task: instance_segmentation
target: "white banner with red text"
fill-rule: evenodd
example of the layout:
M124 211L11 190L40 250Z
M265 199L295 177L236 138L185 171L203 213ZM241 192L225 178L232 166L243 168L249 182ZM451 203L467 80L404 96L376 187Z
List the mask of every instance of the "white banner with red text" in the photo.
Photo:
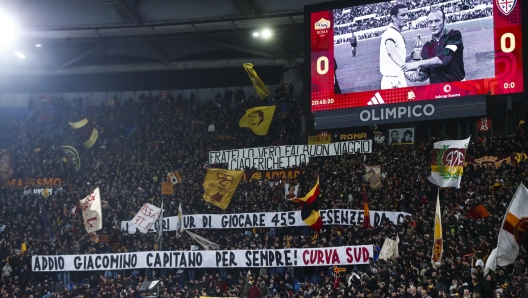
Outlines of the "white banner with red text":
M228 250L206 251L156 251L128 253L106 254L72 255L38 256L32 256L32 268L34 272L57 271L88 271L154 268L230 268L275 267L325 266L332 265L360 265L369 263L369 258L373 256L373 245L361 245L359 246L350 246L319 248L309 248L266 250Z
M233 214L213 214L183 215L183 229L214 229L237 228L264 228L294 226L306 226L301 217L301 211L290 211L288 212L245 213ZM360 226L363 222L363 210L337 209L320 210L320 215L324 225L355 225ZM404 218L411 214L403 212L377 211L370 211L371 226L375 227L380 226L386 219L397 225L404 222ZM163 231L177 231L177 216L163 218L162 227ZM132 234L136 233L136 228L132 221L121 221L121 230ZM150 228L149 232L153 232L157 231L157 220Z

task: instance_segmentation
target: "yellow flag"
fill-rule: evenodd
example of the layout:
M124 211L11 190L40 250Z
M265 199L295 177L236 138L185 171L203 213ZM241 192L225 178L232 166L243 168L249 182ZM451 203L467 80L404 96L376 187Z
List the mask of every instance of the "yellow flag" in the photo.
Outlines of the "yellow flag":
M42 195L45 199L46 198L50 196L50 192L49 192L48 188L46 188L42 191Z
M247 110L244 116L240 119L239 124L240 127L248 127L257 135L267 135L269 127L272 121L276 106L261 106L259 107L255 107Z
M27 249L26 244L24 241L21 245L21 249L20 250L22 253L26 251Z
M264 83L253 68L253 64L249 63L244 63L243 66L252 82L255 89L260 98L263 99L269 96L270 92Z
M204 200L224 210L228 207L242 177L245 171L217 169L208 169L203 185L205 192L203 196Z

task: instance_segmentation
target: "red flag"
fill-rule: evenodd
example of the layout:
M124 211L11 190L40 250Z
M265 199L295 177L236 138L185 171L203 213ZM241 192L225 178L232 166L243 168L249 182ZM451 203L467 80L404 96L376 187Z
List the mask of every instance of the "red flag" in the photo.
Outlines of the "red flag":
M363 185L363 190L364 208L364 213L363 224L363 228L367 229L371 227L370 222L370 214L368 204L368 200L365 187Z

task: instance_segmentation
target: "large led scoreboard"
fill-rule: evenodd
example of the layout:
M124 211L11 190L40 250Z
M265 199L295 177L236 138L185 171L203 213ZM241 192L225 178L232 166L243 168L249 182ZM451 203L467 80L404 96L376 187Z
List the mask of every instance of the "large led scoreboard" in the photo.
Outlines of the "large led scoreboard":
M305 7L305 26L309 26L309 34L306 39L306 59L311 62L307 80L310 84L310 105L315 117L315 130L363 125L440 119L445 118L478 116L486 114L485 96L524 92L522 48L521 0L456 0L444 1L432 0L424 4L408 4L405 0L389 1L362 1L366 4L351 6L350 2L333 2ZM391 16L391 10L399 3L398 15ZM422 73L428 74L417 81L412 75ZM395 52L388 49L389 45L395 47ZM394 58L396 52L400 56L400 60Z

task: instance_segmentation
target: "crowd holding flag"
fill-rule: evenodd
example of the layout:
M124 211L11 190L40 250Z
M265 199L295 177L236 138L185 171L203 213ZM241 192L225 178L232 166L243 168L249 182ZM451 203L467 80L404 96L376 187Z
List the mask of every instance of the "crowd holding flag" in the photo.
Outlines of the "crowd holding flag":
M393 240L387 237L385 240L383 245L380 251L379 258L380 259L388 260L397 258L399 255L398 245L400 241L398 236L396 236L396 240Z
M238 170L212 169L208 169L203 185L205 191L203 197L204 200L224 210L228 207L235 192L244 174L244 171Z
M436 209L435 213L434 232L433 250L432 252L431 261L434 268L439 268L443 252L443 243L442 224L441 211L439 197L439 190L438 188Z
M293 202L301 204L301 217L304 223L305 223L309 226L316 231L320 231L322 227L322 219L320 216L320 204L319 199L320 189L319 178L318 176L316 184L304 197L300 198L296 198L291 201Z
M171 182L167 181L162 181L161 186L161 194L164 195L173 195L174 191L173 185Z
M498 266L505 266L514 263L519 253L519 248L527 226L528 226L528 190L525 186L521 184L515 193L505 215L498 235L497 246L490 254L485 265L485 276L489 270L495 271Z
M240 119L239 123L239 127L248 127L257 135L263 136L267 134L275 112L276 106L261 106L259 107L255 107L247 110L244 116Z
M94 145L98 138L98 130L94 127L93 123L85 118L76 122L69 122L70 126L74 129L75 133L79 139L87 149L91 148Z
M182 182L182 179L180 173L177 171L173 172L169 172L167 175L168 178L172 184L173 185L175 185Z
M463 172L463 166L470 138L462 140L452 140L436 142L435 141L432 154L431 171L431 176L427 179L431 182L441 187L453 187L460 188L460 184Z
M83 222L87 233L91 233L102 229L102 216L101 201L100 192L98 187L91 193L85 198L81 200L79 205L81 209L83 217Z
M285 194L285 198L288 200L292 200L296 198L298 194L299 184L296 184L284 183Z
M334 273L338 274L344 272L346 272L346 268L345 267L341 267L335 266L333 268Z
M363 194L364 206L363 227L365 229L371 228L370 219L370 214L368 204L368 200L366 190L364 186L363 187Z
M253 64L249 63L244 63L243 66L249 77L257 93L261 100L262 100L269 96L270 92L266 85L264 83L260 78L257 73L253 68Z
M141 233L146 233L153 227L155 222L161 214L161 209L149 203L145 203L142 208L141 208L133 219L132 222Z
M79 154L76 148L72 146L62 146L60 147L64 154L63 161L69 163L74 172L78 174L81 172L82 166L82 162Z

